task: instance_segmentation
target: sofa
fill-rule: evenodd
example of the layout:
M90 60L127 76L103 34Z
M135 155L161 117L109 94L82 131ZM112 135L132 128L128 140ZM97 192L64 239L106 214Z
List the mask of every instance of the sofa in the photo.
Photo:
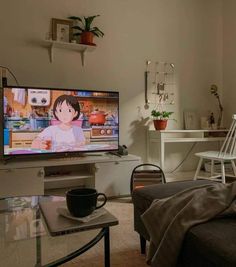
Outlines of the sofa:
M211 220L207 222L195 226L190 229L185 236L181 251L179 255L177 266L180 267L236 267L236 216L225 218L220 218ZM149 207L154 199L160 199L165 198L189 188L206 184L216 183L212 181L202 180L190 181L173 182L164 184L152 185L147 186L133 190L132 195L132 199L134 207L134 230L140 235L141 253L145 254L146 248L146 241L151 239L142 221L141 216Z

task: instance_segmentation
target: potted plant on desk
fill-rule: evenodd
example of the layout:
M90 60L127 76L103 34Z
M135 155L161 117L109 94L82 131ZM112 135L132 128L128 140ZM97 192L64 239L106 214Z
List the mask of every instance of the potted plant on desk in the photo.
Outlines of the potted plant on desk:
M104 33L97 27L92 27L92 23L94 19L101 15L94 15L96 16L83 17L71 16L68 18L74 20L77 24L71 28L73 28L74 29L78 31L73 34L75 36L80 36L80 43L82 44L95 46L96 44L93 43L93 36L102 37L104 36Z
M154 126L156 130L165 130L167 126L167 122L169 118L174 112L162 111L158 111L154 109L155 110L152 110L151 114L153 118Z

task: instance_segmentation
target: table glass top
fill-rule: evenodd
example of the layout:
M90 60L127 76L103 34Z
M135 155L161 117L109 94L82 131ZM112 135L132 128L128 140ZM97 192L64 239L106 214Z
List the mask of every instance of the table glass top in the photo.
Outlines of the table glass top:
M61 258L78 249L85 245L99 233L101 229L95 229L74 233L52 237L48 231L45 221L39 208L39 201L61 201L66 199L62 197L52 196L34 196L30 197L18 197L2 199L0 201L0 266L9 267L36 266L44 265Z

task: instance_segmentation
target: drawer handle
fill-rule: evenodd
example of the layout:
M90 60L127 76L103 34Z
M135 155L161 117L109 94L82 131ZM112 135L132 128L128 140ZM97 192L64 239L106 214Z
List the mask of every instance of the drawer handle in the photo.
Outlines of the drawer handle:
M100 168L100 166L96 164L94 166L94 171L97 172Z
M44 177L45 173L44 174L44 170L39 170L38 175L40 177Z

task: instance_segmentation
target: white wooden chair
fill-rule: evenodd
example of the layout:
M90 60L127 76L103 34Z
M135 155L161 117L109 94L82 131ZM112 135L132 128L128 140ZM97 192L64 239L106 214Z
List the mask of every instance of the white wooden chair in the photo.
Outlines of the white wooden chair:
M194 180L198 179L199 178L203 179L207 179L219 181L219 177L221 177L222 184L223 183L225 183L225 175L226 177L224 163L227 162L231 162L234 175L230 174L227 174L227 176L234 177L236 178L236 168L234 160L236 159L236 114L233 115L233 120L228 133L226 137L220 150L221 151L209 151L197 153L195 155L199 157L201 157L200 158L194 178ZM211 170L210 175L209 177L201 176L199 174L204 159L211 160ZM216 161L220 162L221 166L221 171L220 173L216 173L214 169L214 162Z

